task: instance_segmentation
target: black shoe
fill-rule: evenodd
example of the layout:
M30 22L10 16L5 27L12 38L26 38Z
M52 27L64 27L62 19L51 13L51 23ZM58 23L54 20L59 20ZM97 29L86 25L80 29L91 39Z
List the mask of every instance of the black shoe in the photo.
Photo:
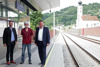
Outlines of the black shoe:
M42 64L41 67L44 67L44 64Z
M37 64L40 65L42 65L42 63Z
M21 64L25 63L23 62L19 63Z
M32 64L30 61L29 64Z

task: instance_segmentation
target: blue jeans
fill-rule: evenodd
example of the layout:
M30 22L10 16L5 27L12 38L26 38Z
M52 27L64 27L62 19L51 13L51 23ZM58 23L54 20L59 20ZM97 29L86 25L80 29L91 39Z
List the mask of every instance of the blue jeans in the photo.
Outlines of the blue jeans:
M25 58L25 52L27 46L29 60L27 61L31 62L31 44L23 44L22 47L22 56L21 61L24 62Z

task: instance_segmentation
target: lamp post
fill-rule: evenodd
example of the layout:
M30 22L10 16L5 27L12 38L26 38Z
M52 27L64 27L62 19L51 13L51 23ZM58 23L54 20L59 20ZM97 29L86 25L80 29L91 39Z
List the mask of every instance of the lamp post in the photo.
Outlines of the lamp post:
M55 36L55 10L53 13L53 36ZM58 18L57 20L57 26L58 24ZM63 10L62 12L64 12ZM60 13L59 15L61 15Z
M53 12L53 36L55 36L55 12Z

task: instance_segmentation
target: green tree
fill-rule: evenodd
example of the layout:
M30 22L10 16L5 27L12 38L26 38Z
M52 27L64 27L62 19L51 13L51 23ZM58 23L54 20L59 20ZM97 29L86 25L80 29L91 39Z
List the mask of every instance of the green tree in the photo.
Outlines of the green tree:
M37 26L40 26L38 25L40 20L42 20L43 14L39 11L32 11L30 14L30 20L31 24L30 25L33 30L35 30Z
M56 11L55 14L55 19L57 20L58 18L58 23L59 25L64 24L66 26L73 24L76 24L77 14L77 7L75 6L70 6L68 7L63 9L59 11ZM100 20L100 3L89 3L91 4L86 5L88 4L83 4L83 14L88 14L93 16L97 16ZM53 26L53 14L51 13L45 13L43 18L46 23L46 26L50 27L49 28ZM57 24L57 21L54 23Z

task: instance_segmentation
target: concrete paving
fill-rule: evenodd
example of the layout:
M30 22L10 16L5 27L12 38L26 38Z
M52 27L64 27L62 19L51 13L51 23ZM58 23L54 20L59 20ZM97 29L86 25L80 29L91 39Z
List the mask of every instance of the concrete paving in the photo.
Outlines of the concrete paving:
M19 48L17 52L14 53L14 60L16 63L17 64L6 65L6 58L5 58L1 60L0 61L0 67L29 67L27 66L32 67L40 67L42 66L37 64L40 63L39 55L38 54L38 50L37 46L35 46L34 42L31 47L32 55L32 64L28 64L28 57L27 50L26 48L25 56L25 60L24 64L20 64L21 60L21 51L22 53L21 46L22 44L20 40L18 43L18 48ZM48 61L46 61L45 67L59 67L57 66L62 67L64 67L63 57L62 46L61 47L60 42L58 46L57 44L59 43L55 43L56 42L59 42L54 39L56 39L57 36L58 38L58 35L57 35L53 38L51 39L50 46L47 47L47 59ZM55 61L53 60L55 57ZM54 48L52 47L54 46L55 47ZM50 59L48 59L49 58L50 56ZM56 44L54 45L54 44L54 43ZM53 49L53 51L51 50ZM51 56L50 54L51 52ZM54 66L51 66L52 65Z

